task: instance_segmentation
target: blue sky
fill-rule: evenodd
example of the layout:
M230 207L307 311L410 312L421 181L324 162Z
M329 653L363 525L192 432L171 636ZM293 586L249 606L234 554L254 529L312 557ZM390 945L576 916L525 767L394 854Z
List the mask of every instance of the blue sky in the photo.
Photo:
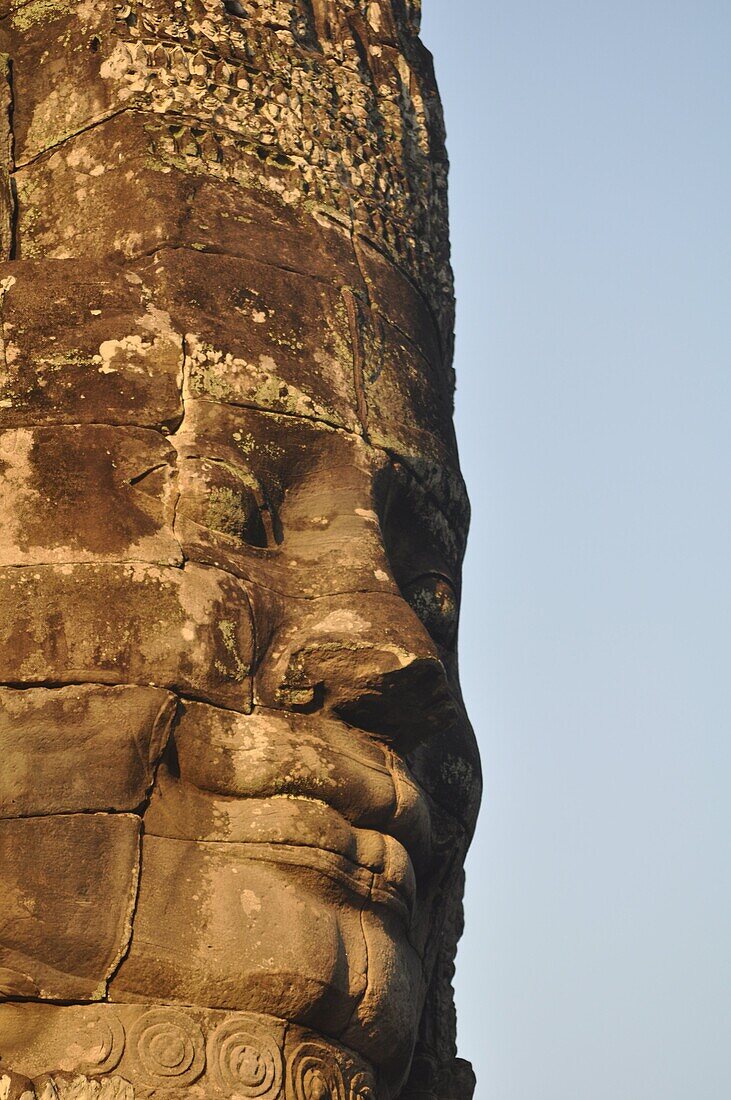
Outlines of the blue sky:
M486 782L483 816L468 867L467 933L461 947L457 982L461 1052L477 1066L477 1100L723 1100L731 1095L730 648L731 638L731 143L731 6L718 0L594 3L473 0L424 0L423 38L435 57L446 113L452 169L452 232L458 295L458 433L474 510L461 641L463 683L482 748Z

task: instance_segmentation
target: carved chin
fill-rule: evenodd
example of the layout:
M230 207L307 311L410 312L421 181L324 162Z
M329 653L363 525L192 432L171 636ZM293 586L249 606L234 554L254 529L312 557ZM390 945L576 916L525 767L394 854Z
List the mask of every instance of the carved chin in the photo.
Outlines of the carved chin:
M214 1008L243 1010L287 1019L341 1041L375 1065L390 1069L403 1068L411 1055L423 999L421 961L409 941L404 902L382 890L374 901L374 874L333 853L305 846L191 842L161 837L144 838L143 872L132 947L109 991L113 1001L152 1001L159 999Z
M0 1094L10 1100L33 1099L33 1088L18 1083L17 1073L33 1079L38 1100L133 1100L152 1089L169 1100L197 1095L187 1089L195 1083L207 1098L256 1097L260 1100L373 1100L397 1090L409 1069L424 998L422 961L410 943L402 905L373 899L364 870L324 850L286 846L278 853L238 843L206 843L151 836L144 839L143 871L132 947L109 989L109 1002L79 1006L9 1002L0 1005L3 1060L13 1069L14 1092Z

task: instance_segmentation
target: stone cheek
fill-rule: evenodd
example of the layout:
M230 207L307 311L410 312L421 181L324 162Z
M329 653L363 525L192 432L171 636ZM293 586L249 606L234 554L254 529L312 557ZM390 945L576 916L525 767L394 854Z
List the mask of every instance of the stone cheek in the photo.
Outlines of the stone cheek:
M106 996L107 984L128 947L137 888L141 823L137 815L75 814L0 821L0 892L4 900L0 914L0 974L5 998L30 997L58 1000L100 1000Z
M250 709L253 638L245 588L229 574L192 566L186 570L136 563L119 565L81 564L0 569L0 659L8 682L30 686L45 683L152 683L242 711Z
M0 689L0 740L3 750L3 765L0 774L0 819L48 814L70 814L109 809L132 812L142 805L153 783L156 766L168 741L178 702L172 694L153 688L130 686L110 687L84 685L62 688Z

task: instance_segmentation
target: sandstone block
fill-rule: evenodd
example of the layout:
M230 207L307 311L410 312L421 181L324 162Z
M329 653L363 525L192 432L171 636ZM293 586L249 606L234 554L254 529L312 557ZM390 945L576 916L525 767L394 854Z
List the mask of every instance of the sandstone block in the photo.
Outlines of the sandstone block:
M4 901L0 910L0 963L5 997L27 996L60 1000L99 1000L105 995L106 985L127 947L137 885L140 821L135 815L84 815L52 816L0 821L0 893Z
M0 431L0 467L3 471L4 524L0 530L0 566L112 561L142 561L170 565L182 565L183 556L172 529L177 489L174 481L176 452L159 433L147 430L93 425L25 428Z
M132 811L142 803L153 780L155 766L167 742L176 706L174 695L148 687L107 687L83 685L63 688L0 689L0 754L4 763L0 775L0 818L110 810Z
M250 707L250 674L253 658L253 636L247 593L240 581L221 571L195 566L178 569L137 564L121 565L78 565L0 569L0 667L6 683L34 685L46 683L142 683L172 689L242 711Z
M154 428L171 427L182 417L182 338L173 328L169 317L145 296L142 277L134 271L91 263L85 259L66 262L30 262L17 260L0 266L1 310L4 354L0 359L0 428L39 424L125 424Z

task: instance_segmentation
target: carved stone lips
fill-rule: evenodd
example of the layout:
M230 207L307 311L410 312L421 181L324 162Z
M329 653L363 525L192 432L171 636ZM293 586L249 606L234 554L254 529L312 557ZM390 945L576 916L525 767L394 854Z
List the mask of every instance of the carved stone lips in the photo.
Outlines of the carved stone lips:
M190 702L184 708L176 734L179 777L161 767L145 823L147 834L246 845L246 857L316 870L377 901L401 909L405 917L413 911L417 877L427 872L431 861L431 822L426 800L398 756L363 733L326 718L270 711L241 715Z
M405 847L389 833L355 827L336 810L324 802L301 796L281 795L265 798L222 798L190 787L161 768L156 790L145 818L146 835L234 845L245 859L291 866L317 872L355 894L396 909L408 924L412 915L416 893L416 881L412 861Z
M175 736L180 780L212 795L233 799L267 799L284 796L323 803L358 830L375 830L394 838L407 849L418 875L427 870L431 861L431 819L426 799L398 754L369 735L332 718L257 708L252 715L243 715L197 703L185 703Z

